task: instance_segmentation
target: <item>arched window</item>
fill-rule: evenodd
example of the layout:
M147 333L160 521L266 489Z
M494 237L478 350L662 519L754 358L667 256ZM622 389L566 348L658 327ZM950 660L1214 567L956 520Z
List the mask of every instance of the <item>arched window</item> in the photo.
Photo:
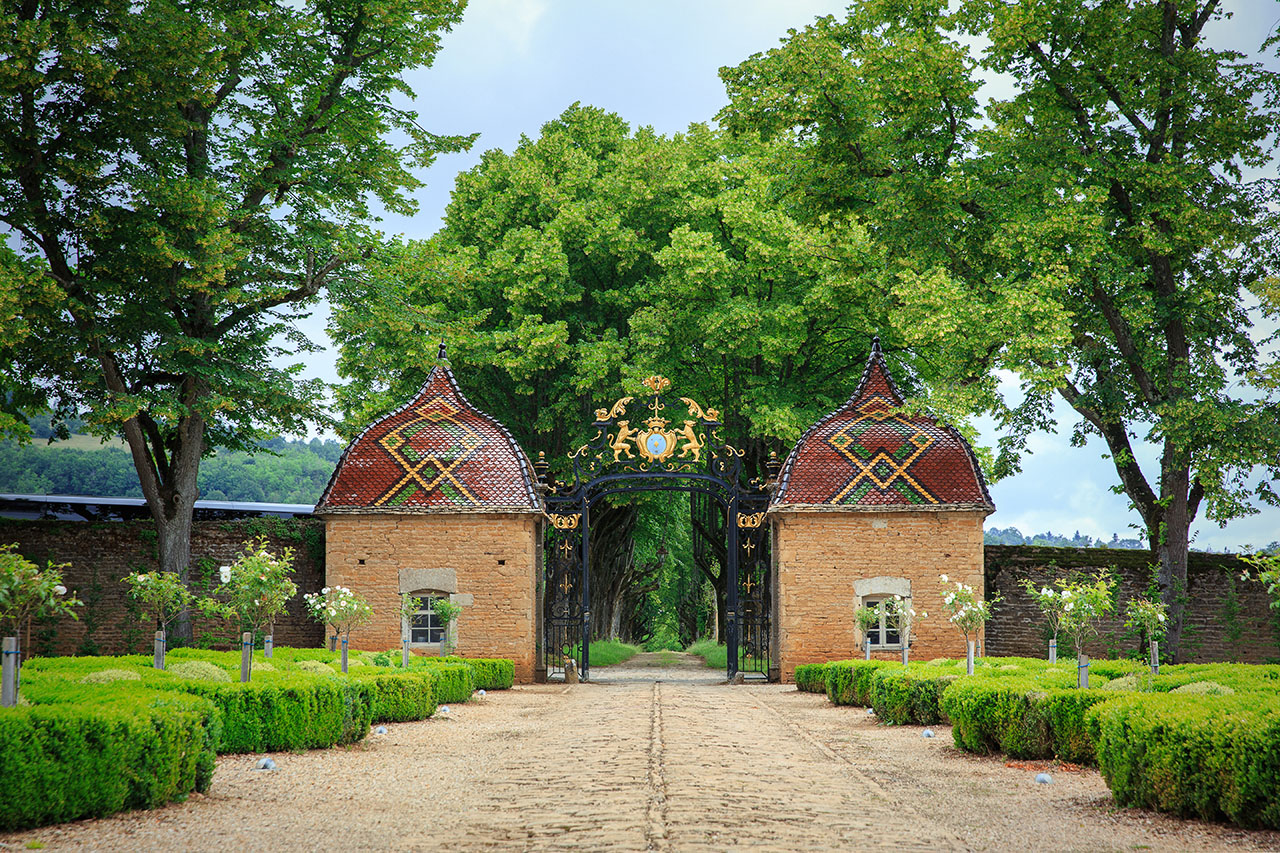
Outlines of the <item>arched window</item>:
M875 607L888 598L900 596L907 607L912 607L911 581L904 577L881 577L856 580L854 585L855 591L854 607ZM903 638L896 618L882 615L878 624L869 630L867 637L873 650L898 650L902 648Z

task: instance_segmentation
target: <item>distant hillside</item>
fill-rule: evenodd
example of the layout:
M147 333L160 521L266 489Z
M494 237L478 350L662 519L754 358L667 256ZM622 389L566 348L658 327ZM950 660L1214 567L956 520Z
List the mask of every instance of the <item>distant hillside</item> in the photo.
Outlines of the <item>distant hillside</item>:
M1146 549L1146 544L1140 539L1122 539L1115 533L1109 541L1100 538L1094 539L1077 531L1071 536L1061 535L1048 532L1026 536L1015 527L1002 528L991 528L984 531L984 545L1029 545L1049 547L1100 548L1137 549Z
M288 441L276 439L260 443L264 451L251 455L243 452L221 451L201 463L199 486L203 499L301 504L313 504L318 500L343 450L335 440ZM103 445L90 436L74 435L67 441L50 444L38 440L24 447L12 441L0 442L0 493L88 495L102 497L142 497L129 453L118 443Z

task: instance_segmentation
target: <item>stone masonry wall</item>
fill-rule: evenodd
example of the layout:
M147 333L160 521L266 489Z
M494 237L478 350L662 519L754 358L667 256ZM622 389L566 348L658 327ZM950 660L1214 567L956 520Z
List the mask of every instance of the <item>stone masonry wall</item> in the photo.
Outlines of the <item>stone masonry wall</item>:
M1129 598L1146 593L1152 577L1153 554L1144 550L1048 548L1017 546L986 546L985 566L987 590L1003 596L988 627L988 655L1046 657L1049 632L1038 608L1020 586L1021 578L1031 578L1037 585L1050 585L1057 578L1080 572L1091 574L1102 568L1113 567L1117 576L1117 614L1122 614ZM1244 565L1236 556L1192 552L1188 567L1188 610L1180 662L1232 661L1258 663L1280 659L1280 611L1271 610L1264 586L1238 579ZM1099 636L1086 647L1086 653L1095 657L1114 657L1142 651L1141 638L1124 626L1122 615L1102 621ZM1060 656L1071 656L1074 652L1065 639L1060 639Z
M399 604L401 570L417 572L422 576L456 578L456 590L446 589L464 606L456 624L456 653L463 656L511 658L515 663L515 679L521 683L532 682L535 658L536 546L538 516L509 514L441 514L408 515L336 515L326 518L327 584L347 587L371 601L375 621L352 635L352 646L361 649L383 649L399 647L401 640ZM414 651L433 654L432 647Z
M64 572L65 584L86 606L78 609L79 619L34 621L24 643L26 652L43 655L149 653L155 626L146 621L129 599L122 578L133 571L149 571L157 568L155 525L149 521L79 522L0 519L0 544L16 543L18 552L43 567L47 561L71 564ZM280 646L319 647L324 629L308 617L300 595L323 584L324 548L322 524L316 519L259 519L195 522L192 537L192 576L207 589L218 584L218 567L233 560L247 539L265 533L276 552L286 547L295 548L295 580L300 592L289 604L287 614L275 624L275 642ZM233 648L236 628L224 620L197 620L194 631L197 642L217 648Z
M964 637L947 622L942 610L940 573L982 590L983 576L982 512L776 512L775 552L778 567L777 624L782 680L790 682L798 664L860 657L855 619L855 580L881 577L905 578L910 581L914 610L930 614L918 620L912 630L912 657L917 660L964 655ZM873 657L898 660L900 652L874 652Z

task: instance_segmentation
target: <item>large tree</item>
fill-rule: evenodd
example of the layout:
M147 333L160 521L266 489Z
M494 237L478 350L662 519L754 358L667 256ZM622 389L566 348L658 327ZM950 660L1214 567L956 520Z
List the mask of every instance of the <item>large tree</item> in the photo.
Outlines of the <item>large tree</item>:
M1254 510L1253 501L1277 502L1272 484L1280 472L1280 414L1275 399L1277 365L1267 348L1277 311L1275 183L1252 171L1271 166L1280 122L1280 74L1245 56L1214 47L1213 30L1225 16L1216 0L1027 0L1017 3L963 0L952 9L939 0L871 1L792 34L781 47L722 72L732 100L721 119L736 133L789 143L779 189L810 212L863 223L885 253L884 288L894 297L895 326L937 369L930 377L936 402L959 411L992 411L1005 427L995 474L1015 472L1029 433L1053 428L1055 400L1065 401L1080 417L1073 439L1098 434L1107 444L1119 485L1141 517L1159 568L1161 595L1172 611L1169 644L1177 655L1182 633L1190 526L1201 511L1219 523ZM977 109L977 66L1013 84L1014 96ZM995 379L1001 369L1021 378L1021 393L1004 400ZM982 36L988 43L975 61L966 36Z
M427 165L438 152L467 148L472 137L434 135L421 128L406 101L405 71L432 63L443 33L459 20L466 0L141 0L5 0L0 10L0 219L18 250L0 254L0 318L21 317L21 328L0 340L0 376L11 410L43 404L62 414L79 413L94 433L124 437L158 531L160 568L186 574L199 460L218 446L250 450L263 432L292 431L324 417L322 387L272 363L289 348L308 349L293 323L339 271L372 243L370 201L402 213L413 210L414 168Z
M511 153L487 151L480 165L459 177L442 229L431 241L392 246L369 261L352 295L335 300L334 336L343 345L338 369L352 381L338 393L351 432L412 394L432 365L436 340L444 336L470 399L508 424L525 449L545 452L560 476L565 476L568 453L592 437L593 411L627 393L645 393L638 381L655 372L672 379L672 391L722 411L727 441L746 450L749 475L760 476L770 450L784 452L808 425L848 396L861 373L872 335L887 325L885 301L874 292L873 262L858 229L801 225L773 198L758 146L725 139L702 125L673 138L630 127L618 115L575 105ZM704 551L700 567L723 594L723 539L717 530L703 530L703 541L720 545ZM621 545L592 550L623 556L622 562L599 570L615 578L632 572L632 551ZM614 513L621 526L611 534L593 527L592 542L607 546L598 536L630 537L636 514ZM604 602L592 610L608 626L618 602ZM601 578L592 587L601 594L624 589ZM646 570L659 571L661 561L645 559Z

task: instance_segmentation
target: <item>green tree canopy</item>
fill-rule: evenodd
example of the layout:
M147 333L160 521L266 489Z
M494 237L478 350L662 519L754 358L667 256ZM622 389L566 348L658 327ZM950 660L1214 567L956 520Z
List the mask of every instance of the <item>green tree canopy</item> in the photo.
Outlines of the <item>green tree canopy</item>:
M887 258L884 283L891 295L895 328L936 369L928 375L936 403L956 412L992 411L1004 428L996 475L1014 472L1030 432L1053 428L1053 402L1063 399L1080 416L1074 439L1095 433L1107 442L1120 487L1140 514L1161 566L1162 595L1171 612L1170 642L1176 654L1181 632L1189 527L1200 511L1219 522L1254 511L1253 501L1277 502L1272 483L1280 473L1276 362L1267 352L1269 323L1277 317L1275 182L1248 175L1273 163L1280 112L1280 75L1254 59L1213 47L1211 31L1225 14L1216 2L962 1L953 11L941 0L869 1L852 7L846 19L823 18L776 48L722 72L732 100L720 117L735 133L788 145L776 169L782 190L811 216L827 215L862 224ZM1016 94L978 111L976 67L1012 79ZM1019 376L1022 392L1007 400L997 393L996 370ZM1158 462L1144 466L1135 455L1134 439L1156 446ZM984 36L990 43L975 61L966 36Z
M441 232L429 241L390 246L369 261L349 292L335 298L333 333L342 346L338 369L352 381L337 393L350 434L412 395L431 367L442 336L471 401L502 420L529 452L545 451L556 473L565 476L569 452L592 437L593 411L639 389L642 378L658 372L672 379L672 390L723 412L726 441L745 450L748 476L760 476L770 451L784 452L811 423L848 397L860 376L873 334L887 326L887 304L876 287L875 258L860 227L802 223L774 198L765 170L767 151L752 142L731 140L699 124L672 138L628 126L618 115L576 104L510 153L489 150L477 167L459 177ZM611 549L593 525L593 555L621 554L621 563L592 569L619 578L634 569L634 552L621 540ZM722 592L723 582L712 548L698 564ZM617 512L620 539L629 537L637 513ZM592 608L607 627L618 602L605 602ZM611 586L602 575L592 589L602 593ZM640 552L653 552L656 543L641 542Z
M81 413L92 432L123 435L159 530L161 569L185 573L199 460L216 446L249 449L256 438L324 419L322 387L272 363L289 348L308 349L293 323L338 272L372 242L370 202L401 213L414 209L409 193L420 184L410 169L428 164L437 152L466 149L472 137L438 136L423 129L398 99L412 96L401 79L406 70L431 63L444 32L460 19L465 0L306 0L284 4L254 0L35 0L0 4L4 59L0 73L0 221L18 239L19 251L0 253L0 317L7 325L0 347L0 384L17 408L48 404L56 413Z
M349 434L411 395L434 363L437 339L447 338L450 358L462 366L467 394L510 426L525 448L561 458L587 437L593 411L657 371L673 379L673 389L725 412L729 441L783 450L812 422L851 394L874 334L887 324L887 303L875 288L874 259L860 228L801 224L773 199L759 146L727 140L702 125L669 139L644 128L634 131L615 114L575 105L512 153L487 151L478 167L459 176L443 229L429 241L393 244L368 262L347 293L336 293L332 331L342 347L338 370L352 381L337 393ZM904 382L913 385L915 361L908 361Z

